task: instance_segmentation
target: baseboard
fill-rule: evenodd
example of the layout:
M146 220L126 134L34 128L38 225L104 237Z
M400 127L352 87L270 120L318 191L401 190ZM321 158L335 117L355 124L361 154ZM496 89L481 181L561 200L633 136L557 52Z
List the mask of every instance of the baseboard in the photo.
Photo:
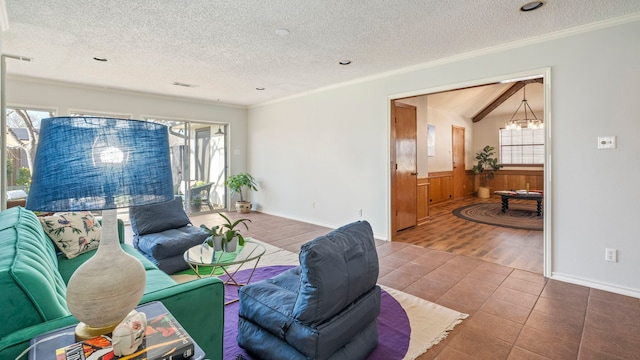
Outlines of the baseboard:
M560 273L552 272L551 279L584 286L593 288L614 293L633 297L640 298L640 290L606 283L599 282L593 280Z
M257 211L270 215L285 218L291 220L303 222L332 229L335 229L347 224L349 222L338 225L322 223L305 218L295 217L289 215L276 212L266 211L262 208L259 208ZM378 240L388 241L388 237L386 235L378 234L374 232L374 238ZM352 220L350 221L362 220L366 220L365 218L361 219Z

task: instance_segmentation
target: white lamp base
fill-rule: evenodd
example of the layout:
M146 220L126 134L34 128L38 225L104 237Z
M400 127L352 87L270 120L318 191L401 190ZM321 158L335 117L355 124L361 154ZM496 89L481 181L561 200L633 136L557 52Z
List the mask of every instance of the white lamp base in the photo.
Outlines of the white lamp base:
M95 254L77 269L71 277L67 286L67 304L70 312L80 321L85 324L76 329L77 336L98 331L106 331L95 336L110 332L120 322L137 306L144 293L146 278L146 273L142 264L139 260L123 251L119 243L117 227L117 210L103 210L102 235L99 247Z
M80 322L75 329L75 338L76 342L93 338L102 335L108 334L112 332L117 326L120 322L114 324L106 327L92 327L82 322Z

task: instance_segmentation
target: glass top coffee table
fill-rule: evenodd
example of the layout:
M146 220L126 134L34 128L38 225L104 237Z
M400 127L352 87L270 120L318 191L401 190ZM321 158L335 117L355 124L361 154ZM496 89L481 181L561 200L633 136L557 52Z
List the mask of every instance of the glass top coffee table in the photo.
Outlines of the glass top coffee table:
M188 249L184 254L184 259L199 278L203 276L199 271L201 267L211 267L210 271L206 270L204 276L215 276L216 269L221 268L229 279L225 281L225 284L230 284L238 286L242 286L249 283L258 264L260 259L267 250L264 246L247 238L243 247L238 245L237 250L233 252L215 251L210 246L197 245ZM245 283L240 283L234 278L238 271L245 265L255 261L250 275Z

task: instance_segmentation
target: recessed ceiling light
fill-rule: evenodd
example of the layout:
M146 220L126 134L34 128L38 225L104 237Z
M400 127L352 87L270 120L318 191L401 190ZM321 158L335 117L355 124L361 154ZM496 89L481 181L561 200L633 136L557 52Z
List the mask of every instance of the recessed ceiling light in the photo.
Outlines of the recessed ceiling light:
M263 87L256 87L256 90L261 91L265 90L265 88Z
M520 11L526 12L531 11L538 9L544 5L545 4L544 1L533 1L521 6Z
M106 62L109 60L103 57L93 57L94 60L102 62Z
M351 64L351 61L349 60L343 60L339 61L339 64L342 65L347 65Z
M278 29L275 31L277 35L284 36L288 35L290 33L288 29L281 28L283 29Z

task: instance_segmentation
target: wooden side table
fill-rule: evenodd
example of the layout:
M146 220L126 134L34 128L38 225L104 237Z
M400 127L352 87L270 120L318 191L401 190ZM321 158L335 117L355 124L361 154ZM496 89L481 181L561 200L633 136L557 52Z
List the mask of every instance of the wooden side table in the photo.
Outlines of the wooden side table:
M28 360L56 360L56 350L65 346L75 343L75 324L67 327L62 328L34 337L31 341L31 348L28 354ZM159 300L141 305L136 308L137 311L145 313L148 319L169 312L163 304ZM194 340L195 354L189 359L197 360L201 360L205 358L205 354Z

